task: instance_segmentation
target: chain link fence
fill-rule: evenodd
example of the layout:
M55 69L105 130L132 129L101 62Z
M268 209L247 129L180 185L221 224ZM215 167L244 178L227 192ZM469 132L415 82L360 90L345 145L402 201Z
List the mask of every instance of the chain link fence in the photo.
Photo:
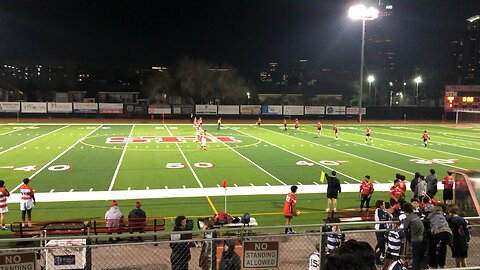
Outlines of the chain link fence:
M322 236L327 235L321 231L323 224L292 226L298 232L294 234L284 234L284 226L268 227L244 227L233 229L220 229L215 231L216 238L205 238L204 231L195 231L185 232L189 240L175 241L170 240L171 232L148 233L142 234L142 242L135 236L132 240L128 234L118 235L113 235L121 238L116 243L112 243L107 240L111 235L102 235L28 238L16 239L0 239L0 269L103 269L107 270L120 269L142 270L183 269L218 269L219 265L231 265L225 269L238 269L231 266L240 263L241 268L308 269L310 255L315 251L315 245L322 243ZM352 239L368 242L373 248L376 244L376 230L372 230L374 222L360 222L340 224L346 240ZM472 236L469 245L469 256L467 260L468 266L480 266L480 257L476 256L480 249L480 226L473 223L479 219L471 219ZM448 249L446 267L455 267L455 262ZM224 252L224 244L229 241L237 256L230 252Z

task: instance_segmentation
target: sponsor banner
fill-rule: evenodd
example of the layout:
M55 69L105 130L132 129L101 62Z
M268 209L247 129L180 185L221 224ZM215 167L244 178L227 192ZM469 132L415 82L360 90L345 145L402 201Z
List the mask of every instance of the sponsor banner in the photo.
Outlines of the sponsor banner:
M99 103L99 113L104 114L122 114L123 112L123 103Z
M282 105L262 105L262 114L268 115L266 114L275 115L282 115L283 110Z
M286 105L284 106L283 107L283 114L286 115L303 115L304 113L304 107L302 106L290 106Z
M171 114L172 112L171 108L169 107L149 107L148 110L148 114ZM180 112L180 108L179 107L175 107L174 109L178 109L178 113Z
M218 114L223 115L237 115L240 113L238 105L218 105Z
M20 102L0 102L0 112L20 112Z
M124 104L124 111L129 114L134 115L146 115L147 113L147 105L145 104Z
M358 107L350 107L346 108L346 114L349 115L358 115ZM362 111L362 115L366 115L366 108L361 107L363 108L360 110Z
M190 114L194 113L195 108L194 108L193 104L192 106L182 106L181 109L181 114Z
M329 115L345 115L346 109L346 107L344 106L326 106L326 114Z
M241 105L240 108L240 113L243 114L254 114L256 115L261 114L261 105Z
M305 114L308 115L324 115L325 113L325 107L323 106L305 106Z
M47 103L41 102L21 102L21 112L24 113L47 113Z
M73 103L73 109L74 113L97 113L98 111L98 103Z
M195 105L195 114L217 114L217 105Z
M47 103L48 112L51 113L72 113L72 103L61 103L55 102L57 103Z

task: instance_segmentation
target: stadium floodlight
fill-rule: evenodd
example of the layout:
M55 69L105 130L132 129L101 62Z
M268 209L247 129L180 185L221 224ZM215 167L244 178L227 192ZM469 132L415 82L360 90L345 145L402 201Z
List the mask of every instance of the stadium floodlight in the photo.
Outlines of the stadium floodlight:
M360 75L360 88L358 100L358 122L361 123L362 119L361 108L362 110L363 86L363 75L364 57L365 35L365 26L367 20L373 20L377 18L379 12L377 8L371 7L368 8L363 5L357 5L350 7L348 11L348 15L351 19L356 20L362 20L362 33L361 52Z
M370 106L372 104L371 99L371 91L372 83L373 83L375 79L373 75L369 75L367 78L367 80L369 83L368 98L368 102ZM375 95L374 101L375 103L376 97Z
M415 105L418 105L418 96L419 92L418 94L419 83L423 82L422 81L422 78L419 76L417 76L414 80L415 84L416 82L415 95Z

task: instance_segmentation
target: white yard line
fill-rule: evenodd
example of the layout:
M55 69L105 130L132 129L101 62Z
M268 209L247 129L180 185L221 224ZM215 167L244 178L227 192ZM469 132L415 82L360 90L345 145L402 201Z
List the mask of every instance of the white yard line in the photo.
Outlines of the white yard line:
M199 178L193 169L190 163L185 155L183 151L180 147L178 143L175 143L175 144L180 152L190 170L200 187L203 188L203 184L201 182ZM173 135L167 126L167 125L164 124L165 127L169 134L173 137ZM182 190L184 190L183 188Z
M33 138L29 140L15 146L9 148L1 152L0 151L0 155L4 154L5 153L15 149L30 142L45 136L49 135L65 128L69 127L71 125L67 125L60 128L49 132Z
M264 142L280 149L293 155L297 156L301 158L309 161L313 163L328 169L332 171L337 171L337 173L341 175L351 179L357 182L361 183L361 181L360 181L355 178L348 175L342 173L332 168L315 161L311 159L298 154L291 151L280 146L274 144L265 140L254 136L236 129L231 129L237 132Z
M379 148L372 145L368 145L368 147L369 147L387 152L390 152L395 154L404 156L417 159L424 159L422 158L406 154L385 149L386 148ZM436 163L436 164L448 167L451 167L456 168L462 170L467 170L464 168L447 164L440 163ZM359 145L363 145L356 142L340 138L339 139L339 140L346 141L352 143L358 144ZM276 131L271 131L274 132ZM411 172L410 174L412 174Z
M225 142L221 141L220 141L222 144L234 152L239 155L259 169L271 177L276 180L280 183L284 185L288 185L287 184L267 171L251 160L228 145Z
M125 143L121 156L118 163L110 184L108 191L111 191L116 180L117 175L123 160L125 154L128 146L128 143ZM134 124L132 127L128 137L131 137L134 129L136 125Z
M19 131L27 129L25 128L18 128L20 129L15 129L4 133L0 134L0 136L5 135Z
M94 132L99 128L102 126L99 126L94 130L89 133L70 146L64 151L58 155L53 159L29 177L29 179L32 179L55 161L62 156L67 152L77 145L77 144L81 142L90 135ZM13 189L12 188L11 193L15 192L23 183L21 183Z
M388 165L384 163L373 160L363 157L347 152L337 149L320 144L303 139L293 136L285 134L284 135L286 136L313 144L319 146L335 151L348 155L374 163L383 166L400 171L404 172L408 174L414 175L414 173L395 167ZM361 145L360 144L356 142L350 141L352 143ZM269 130L270 132L279 133L279 132ZM313 133L315 132L302 131L302 132Z

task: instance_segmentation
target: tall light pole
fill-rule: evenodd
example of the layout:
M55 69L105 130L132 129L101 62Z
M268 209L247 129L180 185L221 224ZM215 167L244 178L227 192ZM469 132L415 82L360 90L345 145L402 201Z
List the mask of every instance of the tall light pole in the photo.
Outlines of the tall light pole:
M364 56L365 36L365 32L366 20L373 20L378 18L378 13L379 11L375 8L371 7L367 8L363 5L357 5L349 8L348 15L351 19L358 20L362 20L362 34L361 51L360 84L360 88L358 100L358 122L361 123L362 119L361 108L362 110L363 86L363 76Z
M419 106L418 105L418 101L419 102L418 98L419 94L418 91L419 83L423 82L422 81L422 78L419 76L415 78L414 81L416 83L415 94L415 105Z
M368 104L371 105L371 89L372 83L375 79L373 75L369 75L367 79L369 83L368 98ZM375 103L375 98L374 101Z
M247 92L248 105L249 103L250 105L250 92Z

